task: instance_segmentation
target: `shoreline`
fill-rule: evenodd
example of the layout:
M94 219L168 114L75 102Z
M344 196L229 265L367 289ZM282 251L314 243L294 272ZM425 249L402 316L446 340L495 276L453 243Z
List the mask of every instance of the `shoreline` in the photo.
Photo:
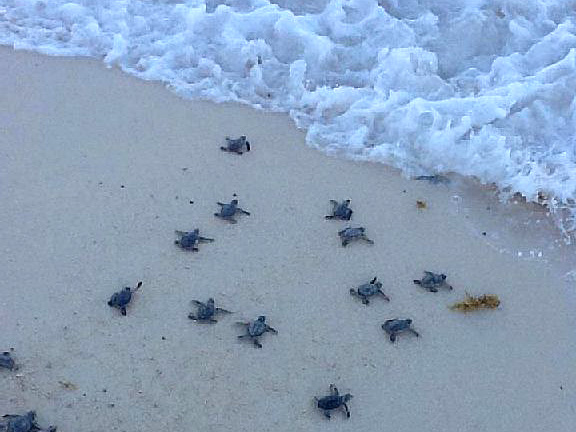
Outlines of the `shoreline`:
M0 232L3 278L0 305L6 327L0 334L0 349L12 348L21 369L15 374L0 370L0 408L8 414L37 409L40 425L56 424L62 432L117 431L179 430L191 427L209 431L373 430L375 422L383 421L390 430L465 431L483 430L570 431L576 418L574 317L563 277L552 261L522 259L491 245L480 233L497 219L475 210L485 204L450 188L411 181L382 165L331 158L305 145L304 136L285 114L260 112L249 107L179 99L156 82L141 81L91 59L54 58L0 48L0 67L6 72L0 81L6 109L0 111L0 182L4 185ZM345 223L324 220L331 199L352 199L353 225L365 226L375 245L354 244L342 249L336 233ZM325 394L331 382L354 395L349 421L336 412L329 423L313 405L313 397ZM240 332L232 323L265 314L280 334L264 336L262 351L236 340ZM213 326L198 325L187 319L192 298L204 301L212 295L220 306L236 313ZM463 315L447 308L466 294L498 294L503 303L499 310ZM197 228L217 240L191 255L174 247L174 231ZM374 301L367 307L349 295L348 290L378 275L391 302ZM385 318L412 317L421 338L402 337L391 345L380 327ZM455 292L426 293L412 283L425 269L446 273ZM213 217L217 201L231 200L234 194L251 214L230 225ZM125 318L105 304L112 292L144 281ZM240 157L217 149L225 136L248 135L253 151ZM77 390L64 389L59 381L73 383ZM510 250L517 246L499 232ZM417 209L417 200L426 201L426 209ZM510 215L500 210L496 216L506 219Z

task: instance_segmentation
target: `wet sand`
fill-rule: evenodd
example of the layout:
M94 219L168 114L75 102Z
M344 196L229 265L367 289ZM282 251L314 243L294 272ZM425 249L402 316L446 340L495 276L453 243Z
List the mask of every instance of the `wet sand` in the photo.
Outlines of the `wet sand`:
M220 431L473 431L572 431L576 416L576 352L573 300L566 288L563 273L544 259L527 260L497 248L476 227L489 217L475 214L475 224L455 205L453 188L409 180L381 165L330 158L305 145L304 132L296 129L286 115L259 112L248 107L181 100L158 83L143 82L89 59L45 57L4 48L0 49L0 203L0 351L13 348L19 371L0 370L0 414L36 409L41 425L55 424L61 432L189 430ZM375 244L356 243L342 249L337 234L347 223L323 219L330 209L329 199L352 199L353 226L364 226ZM330 382L352 395L350 420L338 411L329 422L314 406L313 397L327 394ZM214 297L218 306L235 311L214 325L197 324L187 318L191 300ZM447 308L466 294L496 293L502 301L499 309L464 315ZM260 350L237 338L243 331L234 322L252 319L264 314L279 335L266 334ZM376 297L368 307L349 295L349 289L369 280L378 275L391 302ZM386 318L412 318L421 337L401 336L391 344L380 327ZM198 254L176 248L174 231L197 228L216 242L201 245ZM455 290L430 293L412 283L426 270L446 273ZM235 193L249 215L232 225L214 217L218 201L229 201ZM106 304L112 292L144 281L124 317ZM242 157L218 150L226 136L248 135L253 149ZM417 209L416 200L426 201L426 209ZM515 238L506 237L510 251Z

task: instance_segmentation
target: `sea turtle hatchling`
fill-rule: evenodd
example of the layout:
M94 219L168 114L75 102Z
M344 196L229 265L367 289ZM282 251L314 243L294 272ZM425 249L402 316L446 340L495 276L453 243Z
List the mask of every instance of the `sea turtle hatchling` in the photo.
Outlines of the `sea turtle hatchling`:
M415 180L423 181L427 181L432 184L443 184L447 185L450 184L450 179L447 177L440 175L421 175L413 178Z
M238 336L239 339L244 338L251 338L256 348L262 348L262 346L258 339L262 335L267 332L278 333L275 329L266 324L266 316L259 316L256 320L249 322L237 322L237 324L246 326L246 334Z
M199 229L194 229L192 232L175 231L178 236L180 236L180 240L175 240L174 243L182 248L182 249L189 250L196 252L199 250L196 245L201 242L213 242L214 239L203 237L199 235Z
M233 313L225 309L215 307L214 299L210 297L206 303L201 302L197 300L193 300L191 302L197 306L197 312L195 316L193 313L188 314L188 318L195 321L203 323L217 323L217 320L214 319L214 316L219 313L224 313L228 314Z
M234 199L228 204L217 202L217 204L221 207L220 212L214 214L215 216L226 220L232 223L237 223L236 219L234 219L234 216L239 213L247 215L250 215L250 213L242 208L238 207L238 199Z
M354 228L348 227L343 230L339 231L338 234L341 239L342 246L345 247L353 240L363 240L371 244L374 244L374 242L366 236L364 227L358 227Z
M350 220L353 212L354 211L349 208L350 200L348 199L340 203L334 200L330 200L333 206L332 213L333 214L325 216L325 219L334 220L332 219L345 220Z
M11 356L10 352L7 351L0 354L0 367L5 368L10 370L14 370L17 369L14 360Z
M142 285L141 280L134 289L129 287L125 287L124 289L113 294L108 302L109 307L114 307L120 309L122 315L125 316L126 314L126 307L130 302L132 298L132 294L138 291Z
M330 411L335 409L342 408L345 410L346 416L348 419L350 416L350 412L347 403L353 396L348 393L344 395L340 395L338 390L334 384L330 384L330 395L319 398L317 396L315 399L317 403L317 407L323 411L325 416L330 420L331 416Z
M452 291L453 287L446 282L446 274L439 274L428 271L424 271L424 277L420 280L413 280L414 284L419 285L431 292L438 292L438 288L444 287Z
M382 324L382 328L389 336L390 342L395 342L398 333L406 332L410 332L419 338L419 333L411 328L412 320L410 319L391 319L386 321Z
M231 137L226 137L226 146L219 147L223 151L237 154L242 155L244 147L246 147L246 152L249 152L251 150L249 141L247 141L246 136L241 136L236 139L229 138Z
M368 298L378 294L382 295L386 301L390 301L390 299L382 290L382 283L378 281L376 276L370 282L360 285L356 289L352 288L350 290L350 294L361 298L363 304L367 305L370 303Z
M0 421L0 432L55 432L57 429L53 425L46 429L43 429L38 426L36 422L36 414L34 411L30 411L23 415L16 415L10 414L4 415Z

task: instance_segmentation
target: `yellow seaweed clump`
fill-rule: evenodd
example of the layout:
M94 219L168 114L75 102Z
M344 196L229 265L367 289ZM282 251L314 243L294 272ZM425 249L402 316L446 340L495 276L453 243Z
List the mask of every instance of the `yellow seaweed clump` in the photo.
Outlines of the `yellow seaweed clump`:
M495 309L500 305L500 301L497 295L491 294L487 294L480 296L475 297L467 294L465 300L454 304L449 309L465 312L473 311L483 309Z

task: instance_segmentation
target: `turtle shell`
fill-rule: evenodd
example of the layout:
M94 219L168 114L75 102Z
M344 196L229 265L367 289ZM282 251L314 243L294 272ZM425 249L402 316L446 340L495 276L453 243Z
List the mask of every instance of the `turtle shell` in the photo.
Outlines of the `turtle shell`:
M132 294L131 289L128 287L123 290L113 294L108 304L111 306L115 306L122 307L127 305L131 300Z
M318 408L326 410L330 410L335 409L341 406L342 404L342 397L337 395L329 395L331 396L327 396L323 397L317 401L317 404Z
M266 329L266 325L263 321L257 320L255 320L250 323L248 327L248 332L250 336L260 336L264 333Z
M378 293L379 287L377 284L367 283L358 287L358 293L363 296L372 296Z
M15 363L11 356L10 352L3 352L0 356L0 367L3 367L11 370L15 368Z

